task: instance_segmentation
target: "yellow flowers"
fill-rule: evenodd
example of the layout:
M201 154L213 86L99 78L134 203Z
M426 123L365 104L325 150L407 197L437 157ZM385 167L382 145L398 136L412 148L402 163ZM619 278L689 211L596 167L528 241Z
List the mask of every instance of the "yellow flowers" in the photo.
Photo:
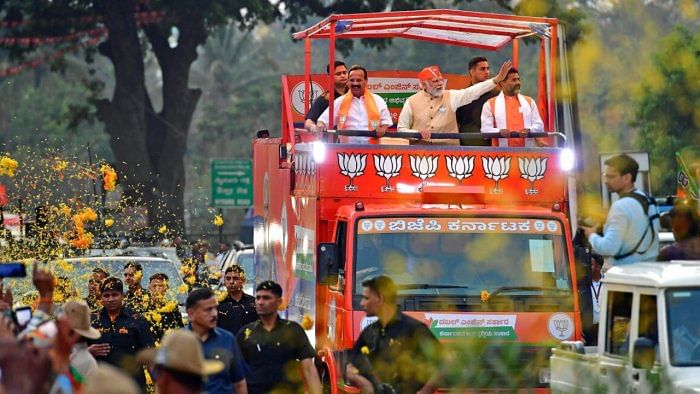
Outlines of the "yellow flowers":
M104 164L99 168L103 178L103 187L105 191L114 191L116 188L117 174L115 170L110 166L106 164Z
M187 293L188 289L188 285L184 283L178 287L178 293Z
M314 320L309 314L305 314L302 319L301 324L300 324L304 330L309 330L313 328L314 324Z
M143 275L142 271L135 271L134 274L134 279L139 282L140 282L143 276Z
M360 350L361 352L361 354L365 355L369 355L370 351L368 347L366 346L362 346Z
M67 217L68 217L71 215L72 211L70 207L64 203L60 203L58 207L59 210L61 214Z
M213 221L212 221L215 226L219 227L223 226L224 222L223 217L220 215L215 215Z
M158 230L160 234L164 234L167 233L168 229L166 225L162 225Z
M74 271L74 267L66 262L65 260L58 260L57 263L56 263L59 268L68 273L72 272Z
M218 302L222 302L227 298L228 294L228 292L226 291L217 291L216 293L217 297L216 297Z
M55 171L60 172L64 170L68 167L68 162L64 160L61 160L57 158L53 164L52 165L52 169Z
M72 219L76 228L76 237L70 241L71 246L81 249L88 249L92 243L93 239L93 235L90 233L85 231L84 226L86 222L97 220L97 214L92 208L84 208L78 214L73 215Z
M195 278L193 275L189 275L191 276L186 277L185 281L190 285L194 285L196 279Z
M88 249L92 243L93 239L93 234L86 232L78 234L78 236L70 241L70 245L76 248L81 249Z
M0 175L6 175L9 177L14 177L16 170L18 166L18 162L8 156L4 156L0 158Z
M114 219L110 218L106 218L104 221L104 223L105 227L110 228L112 227L114 223Z
M151 320L152 321L156 323L160 323L162 319L162 315L160 313L156 312L149 312Z
M162 307L157 309L158 314L159 313L169 313L174 311L177 307L177 301L171 300L173 301L169 301Z
M490 296L489 292L485 289L481 291L480 296L482 302L486 302L488 301Z

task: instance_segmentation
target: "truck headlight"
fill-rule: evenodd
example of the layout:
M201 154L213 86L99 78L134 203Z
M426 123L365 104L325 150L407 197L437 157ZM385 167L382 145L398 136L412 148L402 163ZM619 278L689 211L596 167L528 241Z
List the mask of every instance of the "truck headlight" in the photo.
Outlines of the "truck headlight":
M576 160L575 159L575 155L572 149L566 148L562 150L559 158L560 160L560 166L562 170L566 171L570 171L574 169Z
M323 163L326 157L326 147L324 143L320 141L313 141L312 144L312 156L315 162L318 163Z

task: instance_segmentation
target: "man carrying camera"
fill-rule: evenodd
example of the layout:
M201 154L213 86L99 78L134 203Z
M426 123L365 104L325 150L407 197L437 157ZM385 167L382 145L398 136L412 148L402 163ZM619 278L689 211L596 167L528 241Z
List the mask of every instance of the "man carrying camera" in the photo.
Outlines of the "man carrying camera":
M643 192L636 189L634 185L639 167L638 163L632 158L624 153L606 160L603 176L606 187L612 192L618 194L619 199L612 204L607 219L603 228L603 235L596 234L596 226L581 226L594 252L612 257L612 265L622 265L642 261L654 261L658 255L659 247L658 233L660 225L658 211L654 200Z

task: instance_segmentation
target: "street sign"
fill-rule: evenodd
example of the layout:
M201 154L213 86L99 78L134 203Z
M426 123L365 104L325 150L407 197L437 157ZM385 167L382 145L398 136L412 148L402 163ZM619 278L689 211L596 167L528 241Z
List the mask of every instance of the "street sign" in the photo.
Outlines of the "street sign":
M246 208L253 204L252 165L251 160L220 160L216 159L211 161L211 203L212 207L227 208L235 207Z

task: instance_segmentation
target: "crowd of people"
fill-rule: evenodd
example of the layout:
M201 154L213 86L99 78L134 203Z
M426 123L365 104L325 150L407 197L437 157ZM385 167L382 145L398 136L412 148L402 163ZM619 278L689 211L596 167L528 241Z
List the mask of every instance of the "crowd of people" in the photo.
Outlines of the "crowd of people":
M167 300L168 276L159 272L150 276L147 290L141 286L143 267L128 261L120 274L97 268L91 273L88 284L89 295L84 299L71 298L62 303L56 303L57 280L52 273L33 265L32 280L38 295L29 323L21 324L12 313L12 292L0 287L0 311L0 393L233 393L270 393L321 392L321 383L315 361L317 354L301 324L283 318L277 314L283 304L283 288L274 281L264 281L257 286L254 296L244 293L245 270L237 265L228 266L223 275L224 293L220 294L208 287L192 287L185 302L186 319L181 315L174 300ZM436 373L432 366L440 345L425 325L398 311L396 304L396 285L389 277L379 276L365 281L362 305L369 316L377 316L378 320L366 328L351 353L347 369L347 378L366 392L430 392L436 387ZM421 364L420 373L406 373Z

